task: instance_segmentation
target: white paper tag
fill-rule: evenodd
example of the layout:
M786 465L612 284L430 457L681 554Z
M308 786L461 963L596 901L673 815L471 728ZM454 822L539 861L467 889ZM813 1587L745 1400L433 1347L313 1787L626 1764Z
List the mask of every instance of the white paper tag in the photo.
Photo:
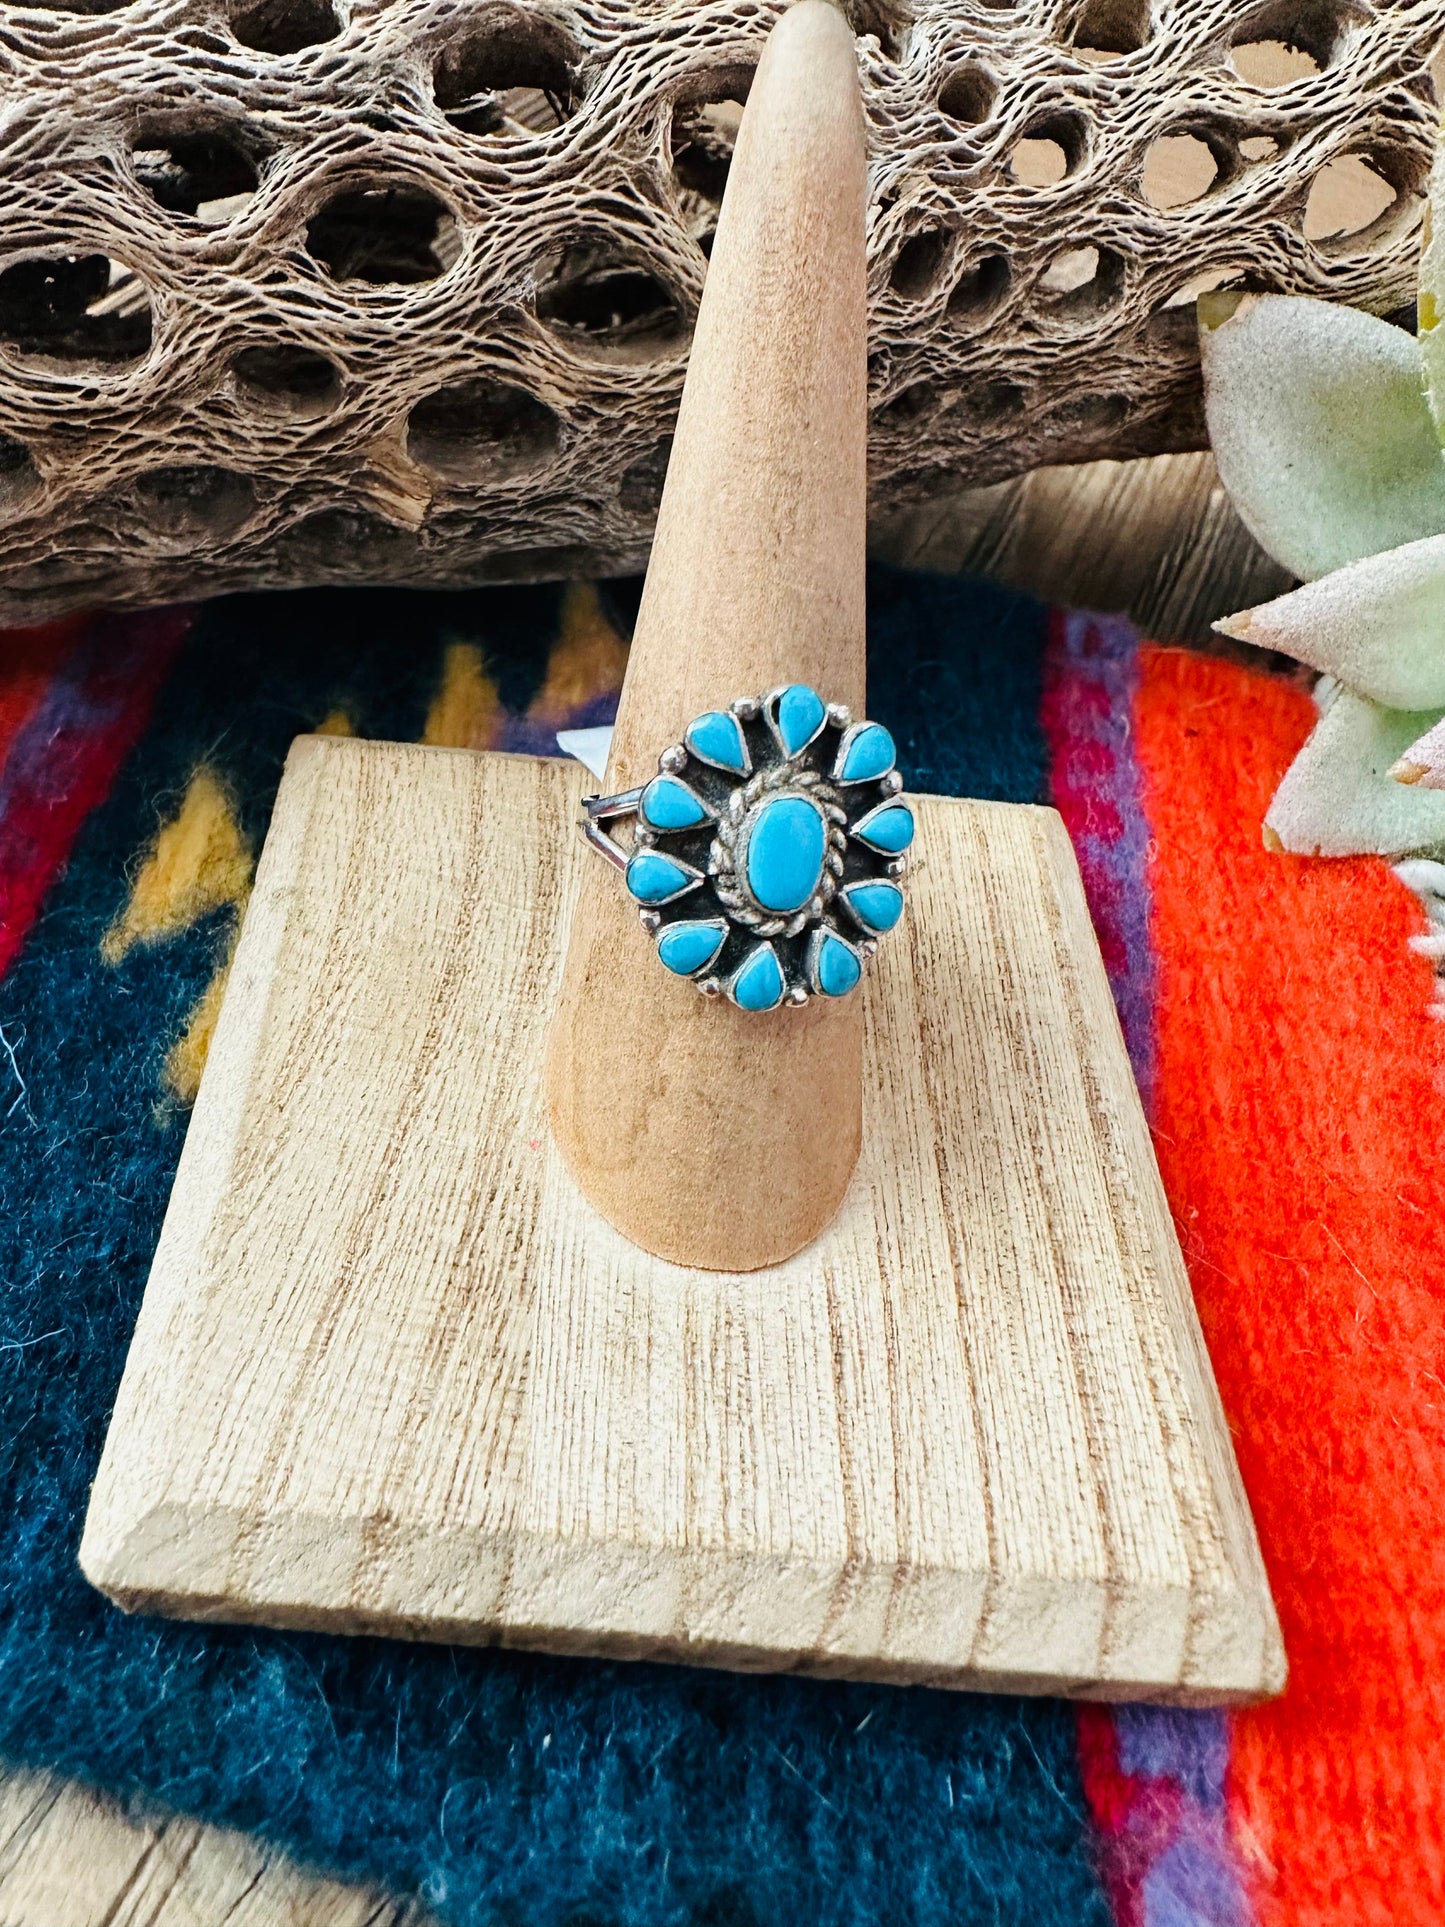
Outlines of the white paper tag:
M604 779L613 735L613 727L609 725L556 732L556 741L563 753L582 763L599 781Z

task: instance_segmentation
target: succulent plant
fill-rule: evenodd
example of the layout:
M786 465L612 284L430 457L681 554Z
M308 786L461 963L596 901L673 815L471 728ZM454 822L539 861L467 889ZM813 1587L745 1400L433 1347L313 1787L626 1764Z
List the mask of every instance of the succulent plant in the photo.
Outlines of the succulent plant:
M1368 853L1436 862L1445 853L1445 325L1445 152L1437 151L1422 254L1418 337L1369 314L1307 298L1214 293L1198 302L1209 429L1224 487L1247 526L1267 551L1304 581L1302 588L1215 624L1224 633L1287 654L1320 672L1318 724L1281 783L1263 825L1266 844L1288 852L1332 856Z

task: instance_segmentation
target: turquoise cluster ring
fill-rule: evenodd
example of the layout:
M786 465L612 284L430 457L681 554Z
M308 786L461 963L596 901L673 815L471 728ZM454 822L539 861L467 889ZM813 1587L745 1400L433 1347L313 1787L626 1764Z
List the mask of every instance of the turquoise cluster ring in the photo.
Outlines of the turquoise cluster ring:
M893 739L880 723L858 719L805 684L792 684L700 715L658 759L658 775L632 791L583 799L582 827L589 842L619 869L662 966L710 997L724 997L749 1013L846 996L857 987L881 937L897 926L904 910L904 878L915 833L915 814L902 792ZM623 846L604 826L627 816L634 819L630 844Z

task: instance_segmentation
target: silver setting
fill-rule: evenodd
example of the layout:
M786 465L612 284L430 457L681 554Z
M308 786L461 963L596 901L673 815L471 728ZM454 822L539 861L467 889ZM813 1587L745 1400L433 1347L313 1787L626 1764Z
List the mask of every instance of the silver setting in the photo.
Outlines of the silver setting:
M825 943L831 940L840 944L856 959L860 981L866 962L864 946L837 931L820 928L814 929L809 938L806 959L807 980L812 994L831 995L823 989L821 978L821 958Z
M760 701L760 707L770 726L778 752L791 760L803 755L830 725L829 705L820 700L820 717L816 726L806 741L789 750L781 735L777 714L779 700L791 690L806 685L786 684L772 690Z
M869 843L868 832L876 820L889 813L907 805L901 804L896 793L889 795L871 809L853 820L849 827L849 835L865 843L881 857L887 859L905 855L907 848L911 847L912 837L902 852L892 852L878 849L877 845ZM909 813L914 822L914 833L916 836L916 814L909 807Z
M616 868L625 874L631 855L600 827L603 823L628 815L635 816L643 785L633 789L610 796L587 796L583 798L581 825L585 839Z
M892 784L891 794L902 790L902 780L890 763L889 769L878 776L848 779L841 774L854 740L874 726L868 719L862 719L845 726L835 756L831 773L833 781L845 787L850 788L872 785Z
M706 880L705 873L669 854L667 859L685 873L685 881L676 889L664 896L650 897L644 901L639 899L639 917L650 916L669 906L680 902L701 887ZM651 845L639 845L639 849L647 848Z
M820 720L806 742L788 752L778 727L777 706L791 683L754 697L741 697L690 723L683 740L662 750L657 771L682 785L706 814L703 822L670 830L640 818L645 783L615 795L584 798L580 823L586 840L626 878L634 856L649 850L675 864L687 881L664 898L636 899L639 919L660 955L668 930L699 924L723 932L721 945L692 972L665 965L673 975L690 980L700 995L756 1010L757 982L749 984L749 1003L740 1003L737 985L761 950L769 951L777 967L778 997L764 1008L798 1008L813 997L849 994L823 991L819 964L831 936L857 961L859 982L877 948L878 937L854 911L846 893L851 885L875 882L901 885L908 857L876 850L857 834L901 795L902 779L892 764L880 775L843 782L839 775L848 748L867 725L842 704L819 702ZM811 804L823 823L822 854L814 892L802 907L788 915L769 908L752 891L772 895L765 872L749 869L749 843L767 805L787 797ZM693 730L716 714L737 720L744 771L714 761L692 745ZM782 877L799 849L783 831ZM631 817L630 840L620 841L611 826ZM668 946L685 959L689 945ZM808 831L809 860L818 847ZM763 995L774 987L769 969Z
M764 940L750 946L726 981L725 988L728 999L741 1008L752 1008L742 1004L738 994L739 980L761 956L770 957L777 970L779 983L779 995L757 1014L776 1008L788 999L790 986L782 964L773 945Z
M861 911L857 908L849 889L845 889L839 892L839 903L865 941L855 946L866 952L869 943L875 948L881 936L887 936L896 924L886 931L879 932L874 925L866 921ZM898 875L866 880L871 881L886 881L895 885L901 891L901 870Z
M681 790L698 806L702 813L699 823L688 828L701 828L716 821L716 813L681 774L681 766L670 765L659 770L659 779L664 777ZM657 824L641 813L650 783L642 786L638 794L639 825L652 836L681 833ZM663 754L669 756L673 753L669 751Z
M833 799L831 789L814 770L796 770L790 762L757 773L742 789L733 792L726 815L719 820L707 865L715 893L728 916L763 937L796 936L810 921L821 919L836 890L838 877L842 876L847 839L847 816ZM820 890L806 906L791 917L779 917L756 902L746 886L747 839L757 804L776 795L797 795L815 805L824 821L826 844Z
M673 774L686 764L689 759L694 759L702 767L712 769L734 780L745 778L752 773L752 761L745 732L742 737L744 766L740 773L732 764L719 763L686 740L681 745L675 745L663 752L664 757L681 756L681 763L668 763L667 767ZM737 703L730 705L730 713L739 721L745 723L757 715L757 705L754 701L750 716L745 716ZM692 729L706 718L698 717L689 726L687 734L691 734ZM660 759L659 768L664 767Z
M703 972L710 972L728 935L729 927L726 917L686 918L676 920L691 925L695 924L717 932L718 940L712 952L692 970L685 972L673 971L676 975L700 979ZM644 928L648 930L650 935L662 936L670 926L664 924L660 916L645 911L640 918Z

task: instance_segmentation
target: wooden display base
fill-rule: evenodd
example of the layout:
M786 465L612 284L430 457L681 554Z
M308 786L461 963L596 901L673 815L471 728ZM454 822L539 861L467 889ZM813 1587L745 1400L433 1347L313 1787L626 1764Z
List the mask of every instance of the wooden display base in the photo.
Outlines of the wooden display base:
M628 1245L579 1197L549 1139L538 1085L584 846L572 827L585 772L540 760L313 737L293 749L92 1498L81 1558L91 1580L124 1607L176 1615L948 1685L1211 1703L1275 1692L1285 1672L1277 1621L1066 833L1052 811L922 797L910 916L866 987L865 1151L841 1213L819 1242L783 1266L736 1277L675 1268ZM664 981L637 932L638 997L685 990Z

